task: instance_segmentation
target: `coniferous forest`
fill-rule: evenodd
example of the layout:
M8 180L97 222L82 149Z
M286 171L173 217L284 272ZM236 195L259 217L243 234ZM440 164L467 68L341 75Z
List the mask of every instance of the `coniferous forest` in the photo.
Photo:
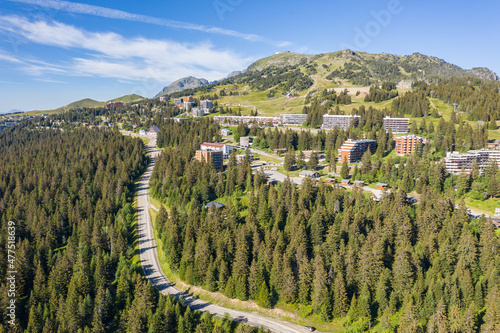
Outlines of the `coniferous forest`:
M162 208L155 224L169 264L185 282L243 300L255 300L262 308L293 304L326 322L335 321L349 332L363 332L376 325L381 332L500 332L500 266L499 241L492 224L484 218L470 219L463 204L441 189L443 178L419 182L420 201L418 205L409 205L404 190L398 190L380 202L374 202L360 191L348 192L321 183L316 187L307 179L299 190L289 181L269 187L262 172L252 172L248 160L239 163L231 156L225 174L218 174L207 164L192 159L196 146L192 143L205 140L213 125L208 121L180 125L169 122L164 129L161 144L165 149L157 161L151 178L152 195L166 201L169 211ZM203 205L212 200L224 202L226 209L207 211Z
M8 324L7 307L9 300L6 283L7 264L0 266L0 280L2 281L0 332L234 332L252 332L251 328L234 324L230 318L216 319L208 315L193 311L171 297L160 295L142 275L142 269L138 258L137 233L135 229L134 182L146 167L147 161L142 140L123 136L119 131L78 128L68 129L64 131L18 128L0 133L0 218L1 222L0 253L7 263L8 220L15 222L16 312L16 327Z

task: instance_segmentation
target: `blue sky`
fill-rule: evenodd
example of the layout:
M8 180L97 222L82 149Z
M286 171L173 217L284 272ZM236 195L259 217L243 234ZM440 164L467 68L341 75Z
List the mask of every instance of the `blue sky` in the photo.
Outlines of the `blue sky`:
M272 54L278 49L310 54L335 51L346 48L375 53L383 52L402 55L418 52L438 57L465 68L486 66L500 74L499 41L500 22L496 17L500 11L500 4L496 2L392 0L376 1L273 1L251 0L122 1L110 0L75 2L52 0L0 0L0 113L12 110L39 110L55 108L83 98L90 98L102 101L133 93L152 98L163 86L179 78L190 75L211 80L220 79L232 71L244 69L255 60Z

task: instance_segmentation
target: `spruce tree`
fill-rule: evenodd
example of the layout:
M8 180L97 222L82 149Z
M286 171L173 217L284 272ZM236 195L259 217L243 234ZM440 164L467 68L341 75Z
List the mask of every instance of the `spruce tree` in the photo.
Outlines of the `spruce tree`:
M342 163L342 165L341 169L340 174L342 178L343 179L347 179L349 176L349 166L347 160L348 159L344 159Z

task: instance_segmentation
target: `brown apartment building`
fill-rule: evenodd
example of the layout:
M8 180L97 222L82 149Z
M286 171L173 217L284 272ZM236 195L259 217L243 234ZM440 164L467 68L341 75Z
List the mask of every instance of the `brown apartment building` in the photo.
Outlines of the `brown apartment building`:
M417 149L422 147L425 141L425 138L414 135L407 135L405 136L400 136L395 138L395 144L396 142L395 150L397 155L407 155L411 154L417 150Z
M349 163L355 163L360 161L364 153L369 149L372 154L377 150L377 144L376 140L355 140L349 139L344 142L338 151L338 162L341 163L345 160Z
M222 171L223 169L223 152L221 151L207 150L197 150L195 156L197 160L201 162L204 161L208 163L211 159L213 164L216 171Z

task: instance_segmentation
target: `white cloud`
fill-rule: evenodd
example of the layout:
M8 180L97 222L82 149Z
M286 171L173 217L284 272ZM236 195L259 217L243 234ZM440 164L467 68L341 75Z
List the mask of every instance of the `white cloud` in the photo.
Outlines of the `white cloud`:
M47 72L71 75L88 75L129 80L136 80L152 79L163 82L172 81L183 76L191 75L204 77L209 80L219 79L234 70L245 68L251 60L228 50L219 50L209 43L195 44L181 43L169 40L147 39L142 37L128 38L112 32L92 32L55 21L31 21L24 17L18 16L0 16L0 32L14 33L33 43L80 51L78 56L63 64L52 64L40 61L25 61L16 58L8 59L13 62L17 61L23 64L26 71L36 75L40 75Z
M34 80L42 82L50 83L67 84L68 84L68 82L57 80L50 79L44 78L35 78Z
M272 41L264 37L254 34L241 33L237 31L218 27L202 25L191 23L153 17L144 15L136 14L114 9L80 3L56 0L9 0L7 1L29 4L37 6L59 10L73 13L84 14L115 19L126 20L136 22L140 22L178 29L193 30L212 34L225 35L251 41L263 42L279 46L291 43L280 41Z

